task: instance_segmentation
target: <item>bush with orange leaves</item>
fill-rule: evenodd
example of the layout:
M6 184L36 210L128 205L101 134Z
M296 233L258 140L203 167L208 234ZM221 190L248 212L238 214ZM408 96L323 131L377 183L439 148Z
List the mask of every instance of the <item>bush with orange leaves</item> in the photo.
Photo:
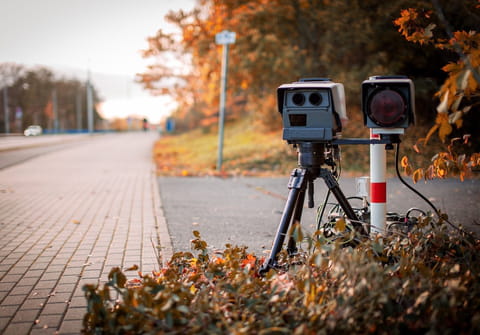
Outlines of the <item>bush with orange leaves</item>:
M442 225L426 218L408 235L398 233L364 242L354 249L323 242L314 235L298 241L304 248L294 262L283 252L278 256L282 269L272 270L264 277L257 275L264 258L248 253L246 247L227 245L224 251L211 254L205 241L195 231L192 243L193 252L176 252L161 270L129 280L118 268L113 268L105 285L86 285L84 289L88 303L83 325L84 334L297 334L358 334L447 333L471 334L480 332L480 240L460 231L451 232ZM304 234L293 233L298 239Z

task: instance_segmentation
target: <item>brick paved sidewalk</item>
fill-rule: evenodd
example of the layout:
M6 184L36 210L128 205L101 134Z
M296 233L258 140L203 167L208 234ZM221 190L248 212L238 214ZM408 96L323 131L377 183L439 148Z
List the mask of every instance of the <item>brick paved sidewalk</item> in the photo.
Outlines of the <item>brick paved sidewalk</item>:
M152 144L157 137L154 133L133 133L127 134L96 136L73 147L35 158L21 164L0 171L0 334L79 334L86 307L82 286L86 283L95 283L105 281L111 268L117 266L125 268L137 264L144 273L159 268L157 247L160 239L162 244L162 256L168 258L172 250L161 208L151 157ZM133 278L137 272L130 272Z

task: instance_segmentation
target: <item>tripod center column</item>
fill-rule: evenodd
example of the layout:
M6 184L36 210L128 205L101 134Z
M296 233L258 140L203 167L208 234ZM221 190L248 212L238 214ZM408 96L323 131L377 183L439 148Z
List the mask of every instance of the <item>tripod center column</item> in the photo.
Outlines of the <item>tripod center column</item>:
M305 168L320 168L324 164L325 160L324 144L322 143L303 142L298 144L297 143L298 161L298 166Z

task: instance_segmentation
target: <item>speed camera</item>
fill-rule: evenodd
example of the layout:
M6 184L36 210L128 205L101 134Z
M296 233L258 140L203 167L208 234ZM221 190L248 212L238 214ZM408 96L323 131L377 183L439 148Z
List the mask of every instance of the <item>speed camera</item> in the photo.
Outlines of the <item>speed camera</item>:
M277 95L278 111L282 115L283 125L283 139L290 143L309 142L316 143L329 142L336 138L337 133L341 131L342 127L341 120L346 118L346 112L344 88L342 84L333 82L329 79L323 78L309 78L305 79L301 79L297 82L281 85L277 90Z

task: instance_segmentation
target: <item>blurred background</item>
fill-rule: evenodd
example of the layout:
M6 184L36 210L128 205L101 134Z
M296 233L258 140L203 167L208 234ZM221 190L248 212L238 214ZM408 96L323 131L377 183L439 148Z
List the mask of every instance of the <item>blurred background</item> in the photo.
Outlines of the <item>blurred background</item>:
M79 132L88 130L87 111L87 86L91 84L95 130L132 128L141 127L144 117L152 124L158 124L176 105L166 96L153 96L143 89L136 79L136 74L145 70L150 61L142 57L141 50L148 47L147 37L161 28L172 33L179 29L165 21L165 17L170 10L191 10L195 0L180 0L173 3L153 0L142 0L137 2L122 0L95 1L91 0L51 0L47 1L21 0L15 2L1 1L0 6L1 17L0 22L0 98L1 102L0 133L5 133L5 105L9 110L9 133L22 133L24 129L33 124L41 125L45 132Z
M345 85L349 122L343 132L343 137L368 137L368 129L364 127L360 103L361 83L372 75L407 75L415 84L417 122L404 138L408 148L413 148L436 124L439 137L431 136L432 153L445 150L434 146L449 143L448 139L469 135L467 154L479 152L480 134L476 129L479 119L478 71L480 64L478 33L480 12L478 0L387 1L369 0L356 1L294 0L183 0L170 3L152 0L129 1L125 0L52 0L47 1L19 0L1 2L0 39L0 100L1 106L0 133L20 133L29 125L38 124L47 132L74 132L139 129L145 126L164 129L170 132L200 131L195 137L218 131L220 76L223 46L215 44L215 35L224 30L236 32L236 39L229 49L226 116L227 125L240 124L241 131L252 130L253 135L280 131L281 117L277 111L275 90L279 85L305 77L328 77ZM368 147L357 150L345 150L345 157L354 165L364 166L368 160ZM447 109L441 107L441 102L448 103Z

